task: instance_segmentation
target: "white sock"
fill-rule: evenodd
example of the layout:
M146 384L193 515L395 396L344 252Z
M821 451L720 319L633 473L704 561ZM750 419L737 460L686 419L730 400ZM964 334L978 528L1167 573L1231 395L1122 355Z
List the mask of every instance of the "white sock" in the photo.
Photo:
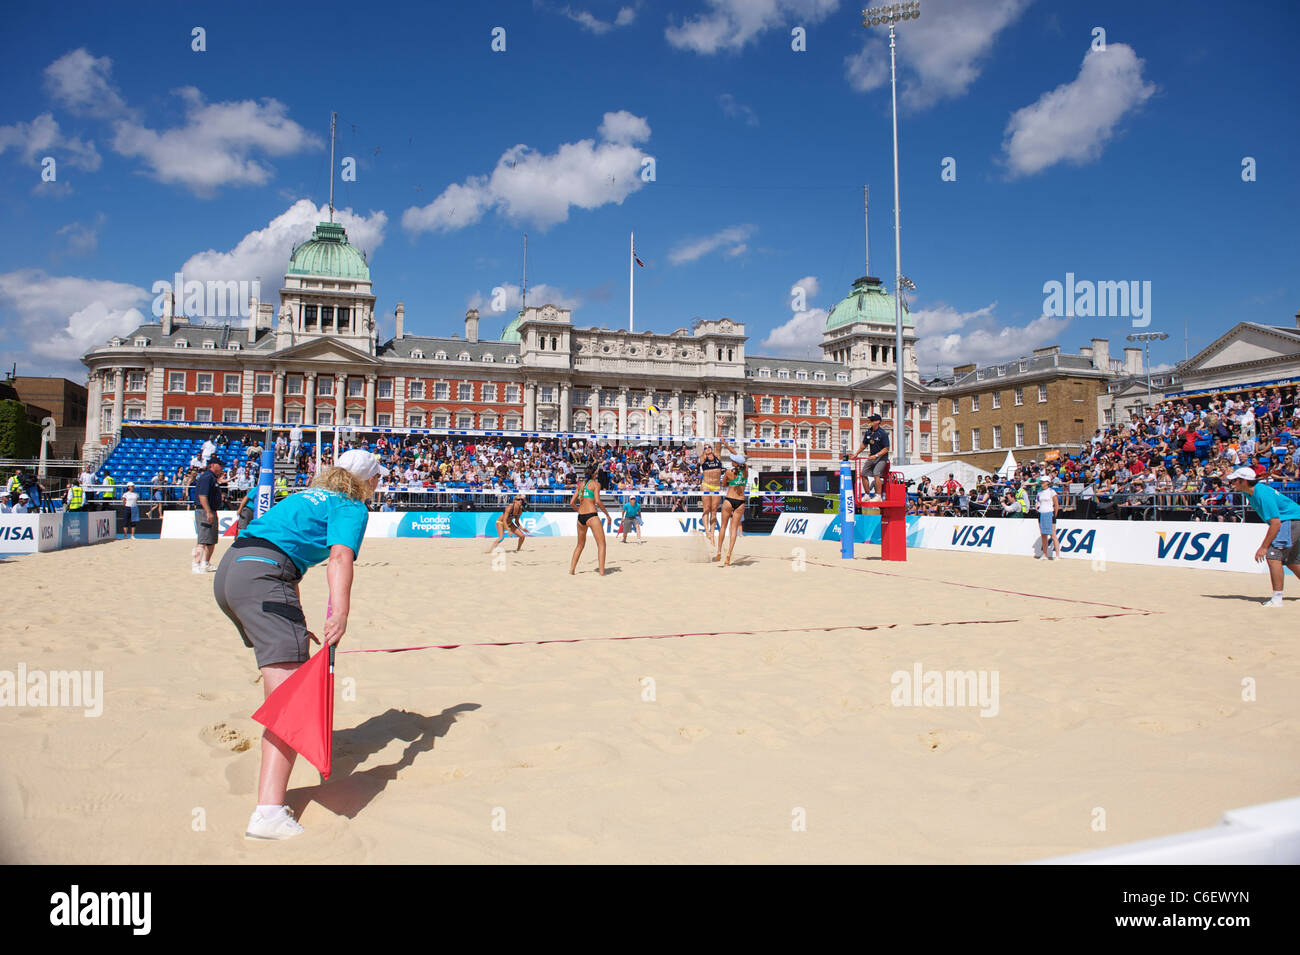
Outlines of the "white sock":
M281 805L263 805L259 804L256 808L257 813L263 818L268 820L279 814L284 807Z
M1282 602L1283 598L1283 592L1279 590L1280 591L1274 591L1273 595L1273 599L1278 602Z

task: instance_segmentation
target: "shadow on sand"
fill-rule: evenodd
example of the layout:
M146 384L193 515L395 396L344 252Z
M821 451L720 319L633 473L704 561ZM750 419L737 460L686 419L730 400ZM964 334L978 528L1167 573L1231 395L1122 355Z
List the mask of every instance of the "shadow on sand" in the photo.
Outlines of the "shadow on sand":
M287 802L299 818L307 805L313 801L337 815L354 818L404 769L412 765L417 755L432 750L437 739L445 736L460 714L480 709L480 703L463 703L448 708L433 717L394 708L368 719L357 727L335 732L333 738L333 759L331 779L318 785L294 789L287 794ZM395 738L407 742L400 759L393 763L377 766L359 772L355 769L373 754L381 751Z

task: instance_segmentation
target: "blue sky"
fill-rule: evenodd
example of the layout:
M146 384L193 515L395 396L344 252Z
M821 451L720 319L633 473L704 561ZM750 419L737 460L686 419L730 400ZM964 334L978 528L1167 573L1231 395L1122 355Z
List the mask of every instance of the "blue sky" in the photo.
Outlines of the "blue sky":
M637 232L637 329L665 332L724 314L747 324L750 354L814 355L825 313L863 272L862 184L871 184L871 271L893 286L892 167L887 35L860 26L860 6L834 0L686 0L680 3L616 2L361 5L323 1L311 6L136 3L128 20L112 5L87 5L79 12L23 7L8 11L0 121L0 361L22 373L85 376L77 355L151 315L155 280L262 279L265 298L274 300L292 243L307 239L329 195L328 114L340 113L337 160L355 159L356 181L336 181L336 204L355 244L368 250L385 337L400 299L412 334L462 334L465 308L480 307L482 337L495 337L518 306L522 233L529 233L529 302L572 305L578 326L627 327L627 233ZM1300 197L1294 49L1300 37L1300 4L922 0L922 16L898 28L904 272L914 280L922 373L1014 357L1051 343L1073 351L1094 336L1111 338L1113 354L1132 329L1129 318L1044 316L1044 283L1066 279L1151 282L1150 327L1172 336L1152 349L1153 364L1182 360L1186 322L1192 355L1239 320L1292 325L1299 302L1296 226ZM805 288L807 311L792 311L791 287ZM491 312L492 290L507 290L507 311ZM193 51L192 28L203 27L206 50ZM945 156L955 160L956 181L941 178ZM1255 181L1242 181L1245 156L1255 160ZM654 181L643 179L643 158L654 157ZM504 29L504 51L492 50L495 29Z

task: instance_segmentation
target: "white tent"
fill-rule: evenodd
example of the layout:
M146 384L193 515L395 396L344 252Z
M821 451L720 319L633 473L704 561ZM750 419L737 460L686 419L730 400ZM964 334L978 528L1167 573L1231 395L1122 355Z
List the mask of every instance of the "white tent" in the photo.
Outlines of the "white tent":
M999 477L1009 477L1014 474L1017 464L1011 451L1008 450L1006 458L1004 462L997 472Z
M945 482L950 474L968 491L973 489L981 478L992 477L990 472L963 461L949 461L912 464L901 466L894 466L892 470L902 472L905 481L910 480L919 482L922 477L928 476L935 485Z

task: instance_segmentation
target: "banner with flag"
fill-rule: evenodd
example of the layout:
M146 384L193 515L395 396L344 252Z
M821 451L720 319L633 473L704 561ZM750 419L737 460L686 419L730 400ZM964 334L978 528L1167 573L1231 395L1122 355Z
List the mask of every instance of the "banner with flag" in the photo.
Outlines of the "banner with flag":
M331 772L334 686L334 646L330 646L327 653L324 647L302 665L270 695L251 717L282 739L318 769L324 779L328 779Z

